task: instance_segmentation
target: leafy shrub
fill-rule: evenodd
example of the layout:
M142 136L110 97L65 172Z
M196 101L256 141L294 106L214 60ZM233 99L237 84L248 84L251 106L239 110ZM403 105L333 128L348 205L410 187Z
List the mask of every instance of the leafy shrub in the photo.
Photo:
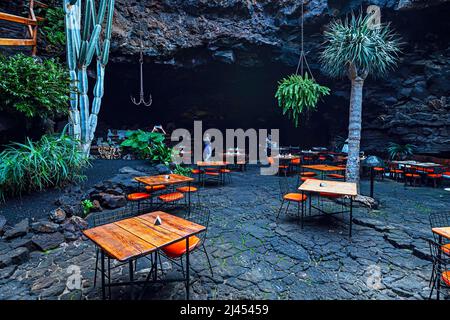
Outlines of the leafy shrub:
M28 139L26 143L14 143L6 147L4 151L0 153L0 199L4 200L6 195L20 195L26 192L41 190L51 187L59 187L71 182L79 182L86 179L81 170L89 165L88 160L78 148L78 144L64 132L60 135L44 135L39 141L35 142Z
M176 164L174 170L173 168L173 173L185 176L191 176L191 169L188 167L183 167L182 165L178 164Z
M388 146L387 151L391 160L402 160L408 157L408 156L412 156L414 152L415 146L411 144L406 144L404 145L391 142Z
M142 159L150 159L152 154L152 148L154 148L158 145L164 144L164 135L160 133L154 132L148 132L141 130L134 131L128 131L126 134L127 139L121 143L122 147L130 148L132 152Z
M28 57L22 54L12 56L8 57L0 56L0 110L10 111L23 113L28 118L36 117L45 118L50 118L68 113L68 107L70 88L70 80L67 70L59 63L52 59L39 62L32 57Z
M283 114L288 114L290 119L291 117L297 127L298 125L299 117L301 113L307 110L315 109L319 99L323 96L330 95L330 90L328 87L322 86L316 83L314 79L308 77L307 72L303 78L301 75L292 75L280 81L275 97L278 99L278 104L283 110Z
M163 143L161 143L156 145L151 148L150 159L154 162L162 164L169 166L172 161L172 157L173 149L169 147L168 147Z
M83 214L85 218L90 212L93 207L94 209L94 205L93 203L90 199L86 199L81 202L81 203L83 210Z
M49 45L53 47L60 48L64 47L66 43L65 26L65 13L63 9L59 7L55 8L49 7L45 12L45 19L40 30L41 30Z

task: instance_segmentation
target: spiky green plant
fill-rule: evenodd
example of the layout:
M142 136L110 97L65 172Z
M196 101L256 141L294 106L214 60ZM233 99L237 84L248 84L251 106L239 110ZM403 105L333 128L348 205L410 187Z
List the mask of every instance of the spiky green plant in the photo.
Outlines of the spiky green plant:
M402 160L414 154L414 150L417 146L410 144L401 144L390 142L388 146L387 151L391 160Z
M361 126L362 120L362 94L364 82L368 76L381 77L396 66L400 52L400 39L391 29L389 24L373 25L373 18L371 14L364 16L360 14L357 18L353 13L349 19L332 21L324 34L325 38L324 48L320 58L324 71L332 77L338 77L348 76L352 85L350 102L349 131L349 149L346 176L347 181L354 182L359 182Z
M283 115L287 114L294 122L295 126L298 126L299 118L302 113L307 110L314 110L320 98L330 94L330 88L317 84L314 79L310 78L307 73L303 76L295 74L290 76L280 81L275 97L278 99L278 105L283 111Z
M70 182L78 182L85 179L82 170L89 165L89 161L79 149L77 142L67 135L65 131L59 135L44 135L39 141L34 142L29 139L24 143L13 143L0 153L0 200L4 200L7 195L17 196L27 192L41 190L51 187L60 187Z

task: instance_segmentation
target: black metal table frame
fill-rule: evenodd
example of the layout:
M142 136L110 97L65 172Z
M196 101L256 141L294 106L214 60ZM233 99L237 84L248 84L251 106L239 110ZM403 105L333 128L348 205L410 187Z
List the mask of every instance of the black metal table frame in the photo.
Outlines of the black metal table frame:
M350 200L350 206L349 210L346 210L334 212L330 212L324 211L324 210L313 205L312 204L312 199L311 194L315 194L320 198L321 198L318 192L307 191L301 190L302 196L304 196L306 192L307 194L308 192L309 204L309 217L314 218L312 217L328 216L332 216L332 215L348 213L350 214L349 229L349 236L351 239L352 235L352 229L353 209L353 196L349 196ZM304 214L304 210L302 210L301 221L301 226L303 229L305 215ZM312 209L313 208L320 212L322 214L311 215ZM342 195L343 198L347 195Z
M340 174L338 173L343 171L345 170L341 170L325 171L316 169L306 168L306 169L314 171L318 171L320 176L321 176L321 180L325 180L325 175L332 174ZM301 173L304 173L305 171L305 169L302 165L302 169Z
M106 300L106 288L121 286L132 286L131 298L134 298L134 286L139 285L144 285L141 295L141 299L144 294L148 284L153 283L185 282L186 290L186 299L189 300L190 296L190 256L189 243L188 239L193 235L189 235L188 237L185 237L186 245L186 271L185 278L177 279L157 280L157 275L158 267L157 269L158 250L149 253L144 255L134 257L128 261L129 265L129 281L123 282L111 283L110 268L108 268L108 278L110 283L106 284L106 277L105 262L106 254L100 247L101 255L101 271L102 300ZM152 266L145 281L134 281L134 271L133 262L140 258L145 257L149 255L155 255L155 259L151 258ZM111 292L109 289L109 299L111 299ZM153 275L153 279L149 280L151 275ZM178 241L184 241L182 239Z
M191 191L187 192L188 204L187 202L188 217L190 217L191 211ZM150 205L150 210L153 210L153 195L151 195L150 200L151 200ZM141 188L141 183L140 181L136 181L138 182L138 190L142 189ZM190 191L191 188L191 181L188 181L187 184ZM162 206L165 203L161 203ZM171 185L172 187L175 185ZM181 182L180 184L182 184ZM139 209L138 210L139 212Z
M225 184L225 174L220 170L229 168L228 167L228 165L223 165L225 166L220 166L218 169L215 167L217 166L198 166L196 167L200 170L204 169L203 178L203 186L205 185L205 181L207 180L212 181L217 180L218 184L224 186ZM215 169L219 170L218 171L219 174L218 179L212 178L207 179L206 176L206 169Z

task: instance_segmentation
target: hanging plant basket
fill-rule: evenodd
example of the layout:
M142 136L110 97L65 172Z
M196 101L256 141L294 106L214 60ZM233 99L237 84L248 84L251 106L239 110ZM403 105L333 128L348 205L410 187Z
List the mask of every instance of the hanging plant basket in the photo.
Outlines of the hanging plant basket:
M315 110L319 99L330 94L330 89L327 87L319 85L313 78L308 76L307 72L303 76L295 74L281 80L279 83L278 89L275 96L278 100L279 107L281 107L283 111L283 115L287 115L293 120L296 127L298 126L299 118L302 113L309 110Z

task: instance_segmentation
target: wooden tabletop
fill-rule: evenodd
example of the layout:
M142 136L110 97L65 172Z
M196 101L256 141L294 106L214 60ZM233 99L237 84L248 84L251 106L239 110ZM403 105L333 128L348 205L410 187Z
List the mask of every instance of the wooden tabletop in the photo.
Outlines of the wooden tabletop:
M313 170L328 172L335 171L345 171L346 169L341 167L326 165L304 165L303 168L305 168Z
M198 163L197 161L197 166L202 167L207 167L220 166L224 166L228 165L228 163L224 161L199 161Z
M357 187L356 183L319 180L309 179L304 182L297 190L308 192L321 193L329 193L341 195L353 196L357 196Z
M432 231L434 233L445 238L450 239L450 227L440 227L438 228L433 228Z
M393 161L392 163L398 164L401 165L409 165L413 166L429 168L436 167L443 167L443 165L429 162L430 163L418 162L414 161L410 160L411 161Z
M100 226L83 231L84 235L91 240L111 257L122 262L148 254L157 250L163 247L182 240L206 230L206 227L194 223L189 221L169 214L164 212L158 211ZM158 215L162 221L161 225L153 225Z
M133 178L137 181L149 186L162 185L169 185L185 183L194 181L194 179L190 177L185 176L176 174L168 174L169 178L167 180L166 175L149 176L143 177L139 177Z

